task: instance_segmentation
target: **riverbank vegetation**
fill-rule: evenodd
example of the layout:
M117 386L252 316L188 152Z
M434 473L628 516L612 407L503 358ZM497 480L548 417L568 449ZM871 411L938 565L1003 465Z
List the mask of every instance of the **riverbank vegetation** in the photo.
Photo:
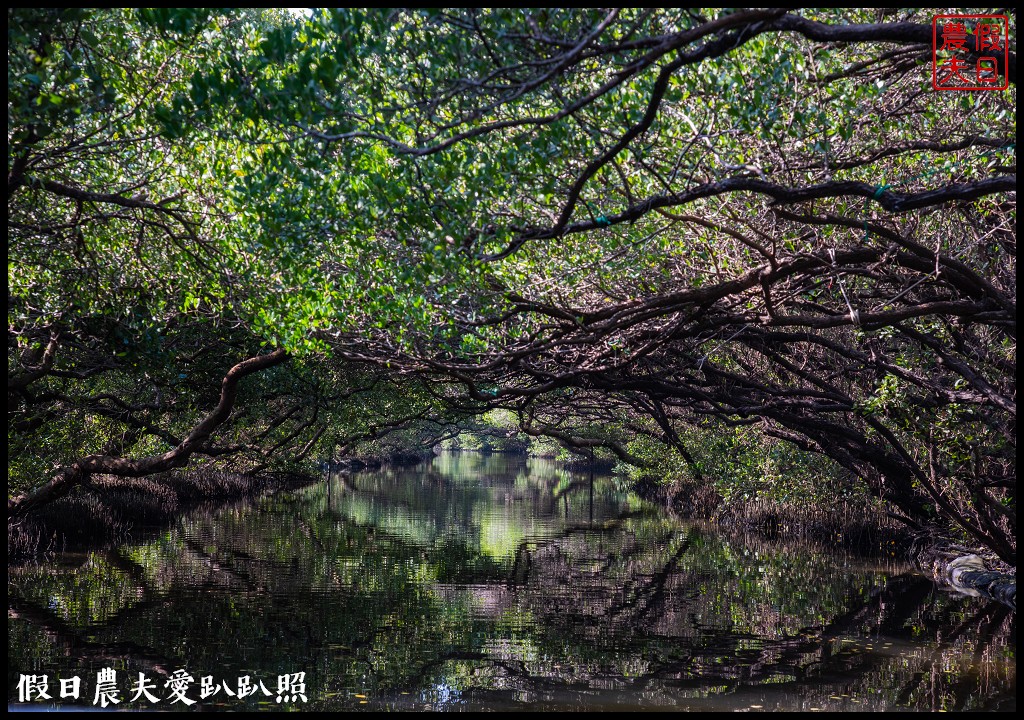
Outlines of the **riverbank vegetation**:
M539 439L580 457L603 455L639 476L696 483L726 496L827 503L836 497L867 498L914 531L954 539L1015 565L1015 35L995 68L1009 79L1006 91L938 92L931 89L932 15L925 10L334 10L307 14L199 9L97 10L9 9L8 220L9 518L17 519L96 479L139 478L185 466L254 471L357 455L361 446L417 450L481 430L487 412L505 437Z

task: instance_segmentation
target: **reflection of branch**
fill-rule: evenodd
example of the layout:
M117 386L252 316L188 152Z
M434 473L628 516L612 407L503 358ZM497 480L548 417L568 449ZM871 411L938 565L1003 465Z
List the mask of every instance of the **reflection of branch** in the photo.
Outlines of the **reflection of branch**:
M214 573L227 576L230 585L241 584L251 591L260 589L258 583L249 574L242 570L220 564L215 558L208 553L193 539L189 538L187 534L182 534L184 545L196 556Z
M100 630L113 630L122 625L126 617L133 617L144 611L169 604L171 598L155 594L143 567L139 564L125 555L119 550L106 550L101 552L103 559L112 566L134 582L135 588L141 595L141 599L126 605L111 613L101 622L93 622L89 625L93 631Z
M316 533L307 521L299 515L295 515L293 519L299 526L303 533L317 548L322 554L327 552L323 543L316 535Z
M109 550L102 553L105 560L111 565L133 581L136 587L141 593L141 599L122 608L109 615L103 623L93 625L93 629L114 628L121 625L125 616L136 616L139 612L166 605L171 601L168 597L154 594L148 578L143 567L126 556L120 550Z
M509 573L506 584L510 587L516 585L525 585L528 581L530 572L532 568L532 555L528 541L522 541L517 548L514 561ZM522 562L522 570L519 569Z
M561 541L575 535L582 534L604 534L618 531L625 520L643 515L643 511L627 511L622 513L617 517L604 523L600 526L595 526L590 524L567 526L560 535L541 539L535 538L529 538L522 540L517 548L514 562L506 582L509 586L526 584L533 563L532 552ZM522 579L518 577L521 556L524 567ZM532 551L530 545L536 546Z
M681 687L705 687L711 682L723 681L730 685L730 691L737 691L746 684L781 676L793 676L797 685L820 684L830 661L835 657L845 682L855 670L849 663L849 655L833 656L831 650L832 640L855 634L862 634L868 626L872 633L897 634L914 612L920 609L934 588L932 583L918 576L907 575L894 578L865 602L854 607L819 629L806 628L798 636L775 641L734 633L727 643L711 640L706 647L692 649L692 655L679 662L663 663L654 671L643 676L644 681L665 677L673 678L673 683ZM717 675L712 667L702 667L695 677L693 664L704 658L714 659L724 655L739 656L752 654L763 659L755 662L752 657L741 665L742 677L737 678L738 666L728 666L719 669L728 676ZM879 658L865 654L861 656L862 665L856 669L865 674L877 666ZM762 646L760 650L740 652L735 645L743 640L759 640ZM682 672L688 679L677 679Z
M559 500L563 497L579 490L589 488L591 482L587 481L580 480L571 482L566 486L557 490L553 493L553 497L555 500Z
M908 704L912 694L926 677L930 677L931 671L941 656L941 651L949 647L968 630L977 627L977 631L971 633L971 637L977 638L976 660L993 640L993 629L1005 620L1010 613L1010 609L995 603L988 603L978 612L963 622L947 635L943 636L934 650L925 667L914 675L910 681L906 683L896 700L894 705L903 706Z
M151 649L129 641L107 643L83 639L72 627L52 613L12 594L9 598L9 619L22 620L41 629L56 643L64 647L69 658L80 661L101 660L128 660L139 664L162 676L169 676L172 668L183 667L185 663L160 654Z
M411 679L409 686L416 689L421 688L425 679L430 671L452 660L474 660L479 661L488 659L484 653L471 651L452 651L427 661Z
M143 567L138 563L123 553L123 551L111 549L103 552L104 559L111 565L133 580L137 587L142 590L144 599L148 599L152 592L148 578Z
M664 597L665 586L670 576L675 573L679 560L689 548L691 543L690 535L686 535L675 552L665 564L661 570L651 576L649 582L634 592L632 598L624 596L621 602L614 605L608 610L608 616L612 617L628 609L633 608L642 595L646 595L647 599L643 606L637 610L632 619L634 622L639 620L650 611L658 600Z

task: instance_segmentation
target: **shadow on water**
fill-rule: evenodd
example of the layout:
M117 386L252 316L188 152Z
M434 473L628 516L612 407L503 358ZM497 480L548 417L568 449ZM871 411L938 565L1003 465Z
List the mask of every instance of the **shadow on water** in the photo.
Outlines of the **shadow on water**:
M204 674L222 689L248 675L268 688L242 699L220 691L195 706L214 709L301 707L305 709L554 709L671 708L691 710L1011 710L1015 708L1015 614L1001 605L946 593L906 568L803 548L723 537L708 527L676 521L621 488L612 477L568 472L547 462L497 456L450 455L419 467L333 475L321 484L241 505L188 515L154 540L9 569L9 702L17 702L21 674L48 675L53 690L60 678L83 677L82 705L90 704L98 671L116 669L123 706L157 707L153 702L129 703L132 682L142 672L159 688L160 708L169 706L165 683L182 667L195 678L187 696L199 700ZM279 675L303 672L307 699L275 703Z

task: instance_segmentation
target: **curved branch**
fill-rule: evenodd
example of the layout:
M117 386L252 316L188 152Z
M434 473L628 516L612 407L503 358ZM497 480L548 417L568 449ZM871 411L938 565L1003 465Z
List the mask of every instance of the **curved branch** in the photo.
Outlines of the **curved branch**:
M185 466L194 453L201 452L204 444L218 427L226 421L236 401L238 383L244 377L282 363L289 357L284 349L278 349L269 354L249 358L235 365L227 372L222 381L220 397L217 406L192 431L178 446L167 452L135 460L106 454L95 454L81 458L61 472L46 485L32 492L8 500L8 517L12 518L61 497L77 485L86 482L92 474L105 474L126 477L143 476Z
M917 193L899 193L862 182L832 182L803 187L788 187L750 177L735 177L700 185L680 193L656 195L634 204L619 213L566 225L556 224L550 227L525 230L511 240L508 246L498 253L482 256L482 261L496 261L508 257L529 241L551 239L565 235L603 229L622 224L634 222L650 212L663 208L689 204L699 200L735 192L748 192L770 196L773 205L790 205L817 199L847 197L859 197L877 201L887 212L898 213L939 205L946 202L974 200L988 195L1016 191L1016 175L1007 175L965 183L959 183Z

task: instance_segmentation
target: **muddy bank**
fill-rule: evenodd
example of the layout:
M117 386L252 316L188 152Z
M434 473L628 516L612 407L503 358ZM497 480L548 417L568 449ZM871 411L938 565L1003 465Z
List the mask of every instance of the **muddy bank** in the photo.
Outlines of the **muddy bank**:
M98 549L135 539L164 527L184 512L203 506L255 498L283 490L301 487L317 482L317 478L305 474L281 472L252 475L212 471L184 471L139 478L119 478L97 477L87 486L80 487L68 495L8 524L8 559L29 557L51 551Z

